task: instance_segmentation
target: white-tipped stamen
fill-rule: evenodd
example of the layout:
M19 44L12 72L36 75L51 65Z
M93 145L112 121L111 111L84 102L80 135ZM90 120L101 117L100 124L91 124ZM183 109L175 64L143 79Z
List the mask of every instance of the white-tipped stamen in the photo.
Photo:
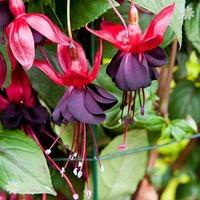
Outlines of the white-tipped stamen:
M79 198L79 196L76 192L74 195L73 193L73 198L74 200L78 200Z
M86 191L86 195L87 199L91 199L92 195L92 191L87 189Z
M104 166L102 164L100 167L101 172L104 172L105 170Z
M81 178L83 174L82 170L81 172L80 170L77 175L78 178Z
M60 171L62 178L65 172L65 168L63 166L61 169L61 173Z
M78 165L78 167L82 168L83 166L83 162L79 162Z
M51 149L47 149L46 151L45 149L45 154L48 155L52 154L51 153Z
M74 168L73 172L76 177L78 173L78 168Z

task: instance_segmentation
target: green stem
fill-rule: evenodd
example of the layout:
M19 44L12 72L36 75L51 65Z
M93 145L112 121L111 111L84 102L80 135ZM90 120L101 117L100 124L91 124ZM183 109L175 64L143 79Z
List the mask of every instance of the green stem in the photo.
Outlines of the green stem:
M92 164L93 183L93 200L98 200L98 176L97 163L96 159L94 159L93 163ZM91 37L91 61L93 62L95 55L95 39L93 35ZM92 127L94 135L95 139L96 137L96 125L93 125ZM97 158L96 157L96 153L94 145L93 147L93 158ZM94 28L93 23L91 24L92 28ZM92 65L94 64L92 63L91 63Z

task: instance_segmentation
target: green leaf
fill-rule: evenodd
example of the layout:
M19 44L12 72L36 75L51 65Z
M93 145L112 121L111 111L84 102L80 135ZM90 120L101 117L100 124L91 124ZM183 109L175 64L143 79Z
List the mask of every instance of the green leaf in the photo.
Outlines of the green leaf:
M200 109L199 111L200 105L200 88L196 87L192 82L186 81L181 81L183 82L179 82L173 91L171 95L169 108L170 118L173 119L183 119L187 117L187 115L191 115L194 120L198 123L200 122Z
M124 156L116 158L111 158L108 160L103 161L103 165L105 169L105 171L98 174L98 180L99 200L112 199L129 199L130 197L135 191L139 182L140 182L143 177L145 173L147 161L147 152L142 152L144 153L139 153L127 156ZM128 133L127 142L127 150L134 148L143 147L148 145L147 134L145 130L133 130ZM123 139L123 135L117 137L102 151L101 156L103 156L114 153L118 150L118 146L120 145Z
M109 9L111 8L111 7L107 0L73 0L75 1L71 1L71 20L72 28L73 30L78 29L82 27L86 24L93 21L103 14ZM115 5L118 5L116 2Z
M1 173L0 180L0 187L10 193L29 194L39 194L46 193L54 195L56 194L52 186L49 172L46 161L44 157L42 152L33 140L31 139L22 132L18 130L13 131L5 130L0 131L0 175Z
M64 91L64 87L60 87L55 84L51 81L42 73L37 69L33 67L30 71L29 69L29 75L32 85L32 87L36 90L40 97L44 100L46 104L52 108L54 108L58 102L60 98L61 98Z
M193 18L189 20L190 19L186 19L184 26L187 37L191 42L194 47L200 52L200 39L199 41L200 35L200 27L199 29L200 25L199 23L200 21L200 3L196 4L189 4L189 6L193 8L195 13Z
M163 8L167 6L175 1L176 5L176 9L174 13L173 17L170 23L171 28L172 28L176 35L178 39L181 48L182 40L182 28L184 16L185 10L185 0L167 0L163 1L151 0L135 0L136 3L144 8L148 9L149 10L155 14L156 14Z
M2 54L6 62L7 70L7 75L6 80L3 86L6 88L10 85L11 79L11 63L7 53L7 49L6 44L1 44L0 47L0 51ZM0 33L1 35L1 30Z

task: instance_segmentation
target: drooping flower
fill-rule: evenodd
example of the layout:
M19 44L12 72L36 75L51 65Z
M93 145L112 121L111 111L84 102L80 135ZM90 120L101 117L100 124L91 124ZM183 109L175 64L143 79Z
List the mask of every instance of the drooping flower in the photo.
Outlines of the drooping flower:
M66 124L70 122L74 122L74 131L73 142L69 159L70 160L78 159L79 161L76 162L75 167L73 172L78 178L82 177L84 171L86 175L87 183L89 182L88 176L86 143L87 139L86 129L88 129L93 141L96 148L97 158L98 156L98 151L95 139L93 133L92 129L89 124L98 124L105 120L106 116L104 111L110 108L116 104L116 98L97 85L91 83L97 76L101 62L102 52L102 43L95 57L93 70L89 72L88 63L84 51L80 45L76 41L71 40L71 44L68 46L58 45L57 52L59 62L61 67L62 73L55 71L53 67L48 60L35 60L34 65L44 72L47 76L57 84L63 86L68 86L68 88L59 102L54 111L52 115L52 118L55 123L59 125L62 123ZM89 199L91 196L91 191L89 188L89 184L88 184L87 195ZM62 176L65 172L65 170L68 165L69 160L62 169ZM47 149L47 153L51 152L50 149Z
M11 11L15 18L6 28L6 34L10 48L13 54L16 59L21 65L27 69L31 68L35 57L35 42L38 42L38 37L44 37L55 43L63 43L67 41L65 36L60 30L48 17L43 14L37 13L25 14L25 6L22 0L9 0L9 7Z
M131 7L129 11L129 22L128 27L114 6L113 7L116 12L122 20L123 25L111 23L103 20L101 24L101 30L92 30L86 26L87 30L99 37L113 44L119 50L110 63L107 68L107 73L112 79L116 84L118 88L124 91L123 99L122 104L122 110L128 103L128 112L127 116L124 121L125 125L125 133L127 130L128 123L133 121L136 95L140 96L139 97L141 108L141 114L144 115L144 103L145 101L144 88L150 86L152 81L158 79L158 74L156 67L164 66L167 62L166 55L163 49L159 46L163 40L164 34L168 26L173 14L175 8L175 4L170 5L162 10L156 15L147 28L143 34L138 22L139 18L138 11L134 3L131 3ZM124 142L121 146L121 149L124 149L125 145ZM142 92L142 98L141 95L141 90Z
M16 128L20 129L35 140L43 152L52 144L52 141L58 140L56 134L52 130L50 126L50 118L46 108L40 105L36 95L32 88L28 77L22 67L18 64L13 68L10 87L6 88L2 88L0 92L0 119L5 128L10 129L16 129ZM50 163L51 163L53 167L59 171L61 171L60 167L56 163L49 155L45 155ZM69 186L73 194L76 194L72 185L67 176L65 174L64 178ZM57 153L62 152L58 150L53 152L55 157Z

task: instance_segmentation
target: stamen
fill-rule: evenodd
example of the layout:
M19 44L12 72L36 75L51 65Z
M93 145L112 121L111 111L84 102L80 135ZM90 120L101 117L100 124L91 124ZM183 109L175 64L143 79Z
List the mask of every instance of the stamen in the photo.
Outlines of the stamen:
M121 113L121 117L120 118L122 122L123 117L124 109L127 103L127 92L123 92L123 94L122 103L120 107L122 111ZM120 123L121 123L121 122L120 121Z
M80 199L79 198L79 195L77 193L73 195L73 199L76 200Z
M78 173L78 168L74 168L73 172L76 177Z
M89 199L90 200L92 196L92 191L87 189L86 191L86 195L87 199Z
M72 184L68 178L64 173L63 176L63 177L68 185L70 190L72 194L74 199L77 200L78 200L79 197L77 193L76 193L74 188ZM33 130L32 131L31 127L27 127L27 130L32 138L34 139L39 146L44 153L45 151L43 147L39 141ZM60 168L57 164L50 156L46 154L46 156L48 160L52 165L55 169L57 169L61 174L62 169L60 169Z
M52 154L51 153L51 149L47 149L46 151L45 149L45 154L48 155Z
M83 174L82 170L81 172L80 170L77 175L78 178L81 178Z
M59 135L55 140L52 145L51 145L49 149L45 150L45 152L47 155L51 154L51 150L56 144L62 135L64 134L66 126L65 126Z
M63 166L61 169L61 173L60 171L62 178L65 172L65 168Z
M102 165L99 157L98 146L96 142L96 139L95 139L93 131L90 125L88 125L89 129L89 132L91 136L94 147L94 148L96 155L100 168L102 167Z
M143 117L144 113L144 109L145 101L145 96L144 89L142 89L140 90L138 90L139 99L140 107L141 108L140 112ZM141 98L141 90L142 90L142 95L143 101Z
M101 172L104 172L105 170L104 166L102 164L100 168Z
M132 117L131 117L134 121L135 110L135 106L137 93L135 90L134 94L132 108L131 106L132 113Z

